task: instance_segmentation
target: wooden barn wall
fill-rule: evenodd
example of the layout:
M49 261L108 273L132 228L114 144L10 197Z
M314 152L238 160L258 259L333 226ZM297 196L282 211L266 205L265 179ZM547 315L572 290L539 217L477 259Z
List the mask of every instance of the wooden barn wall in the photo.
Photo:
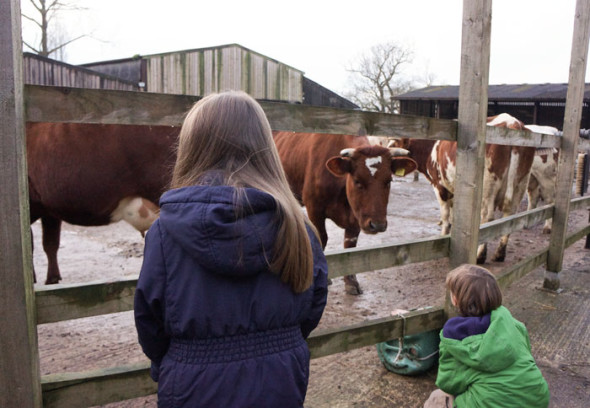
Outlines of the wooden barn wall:
M25 56L23 59L23 72L25 84L68 87L98 89L119 90L138 90L138 87L133 84L113 78L109 78L99 73L93 73L86 69L82 69L55 61Z
M227 48L190 51L145 57L147 61L147 91L160 93L196 95L205 95L215 92L221 92L229 90L243 90L258 99L264 99L294 102L302 102L302 73L285 65L239 47L227 47Z

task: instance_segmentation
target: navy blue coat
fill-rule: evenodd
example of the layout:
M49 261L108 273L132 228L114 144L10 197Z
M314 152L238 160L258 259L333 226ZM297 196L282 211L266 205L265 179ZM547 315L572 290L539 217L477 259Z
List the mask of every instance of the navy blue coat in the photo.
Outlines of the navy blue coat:
M275 274L269 271L267 259L272 259L272 249L276 234L275 202L270 195L254 189L245 189L249 203L240 216L234 209L234 188L226 186L193 186L165 192L160 201L161 209L160 217L147 232L144 259L135 296L135 320L140 345L152 362L151 377L158 382L158 407L303 407L309 376L309 352L305 339L317 325L325 307L327 296L327 265L320 243L313 233L308 231L314 254L314 284L306 291L297 295Z

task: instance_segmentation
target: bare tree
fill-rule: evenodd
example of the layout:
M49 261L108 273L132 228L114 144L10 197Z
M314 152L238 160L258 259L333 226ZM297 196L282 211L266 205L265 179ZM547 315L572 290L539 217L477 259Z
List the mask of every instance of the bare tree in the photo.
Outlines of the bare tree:
M352 87L351 91L344 94L363 109L389 113L397 113L399 109L398 102L392 99L395 96L413 89L412 82L403 75L402 68L413 61L413 51L394 42L389 42L373 46L368 53L364 54L355 65L346 70L353 75Z
M36 46L27 41L23 40L23 44L37 54L47 57L55 53L61 52L62 56L65 47L73 42L86 36L85 33L69 39L64 33L63 27L59 27L56 22L57 15L62 11L83 10L83 8L73 5L72 2L65 0L28 0L32 6L31 11L35 13L30 15L22 12L22 18L34 24L40 32L39 44Z

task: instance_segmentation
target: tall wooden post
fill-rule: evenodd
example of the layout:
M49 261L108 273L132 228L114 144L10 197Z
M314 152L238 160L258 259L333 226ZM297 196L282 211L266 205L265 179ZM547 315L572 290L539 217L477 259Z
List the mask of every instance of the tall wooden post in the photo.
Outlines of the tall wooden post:
M553 219L553 226L550 240L546 272L545 271L544 288L556 291L560 285L558 273L562 268L573 179L574 163L577 148L582 110L588 52L590 28L590 0L578 0L576 6L570 66L569 79L564 118L563 135L559 156Z
M450 258L451 266L455 267L464 263L475 263L479 231L483 173L485 157L485 143L488 95L492 0L463 0L462 40L457 143L456 174L453 214L453 223L451 231ZM450 313L451 308L447 298L446 310Z
M38 351L32 275L31 244L28 208L28 196L24 141L22 55L20 13L20 4L18 0L0 1L0 89L0 192L0 274L2 282L0 286L0 320L2 324L0 331L0 407L38 407L42 406Z

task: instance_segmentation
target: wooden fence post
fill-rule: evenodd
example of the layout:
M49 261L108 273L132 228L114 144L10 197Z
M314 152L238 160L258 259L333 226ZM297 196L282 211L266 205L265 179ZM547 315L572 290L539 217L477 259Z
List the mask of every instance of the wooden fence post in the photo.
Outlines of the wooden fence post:
M491 0L463 0L463 11L461 61L456 165L457 163L453 213L453 223L451 231L450 256L451 266L455 267L464 263L475 263L479 231L484 161L488 94L491 26ZM453 309L447 292L445 310L449 316Z
M42 403L32 275L31 244L29 223L27 178L25 156L22 58L20 0L0 1L0 86L0 192L0 273L2 277L0 288L0 320L2 324L0 335L0 407L40 407Z
M551 233L547 265L544 281L544 289L557 290L560 285L558 273L562 268L573 180L574 162L577 150L585 84L585 77L588 53L590 26L590 0L577 0L576 7L569 76L569 80L564 118L562 146L559 155L552 234Z

